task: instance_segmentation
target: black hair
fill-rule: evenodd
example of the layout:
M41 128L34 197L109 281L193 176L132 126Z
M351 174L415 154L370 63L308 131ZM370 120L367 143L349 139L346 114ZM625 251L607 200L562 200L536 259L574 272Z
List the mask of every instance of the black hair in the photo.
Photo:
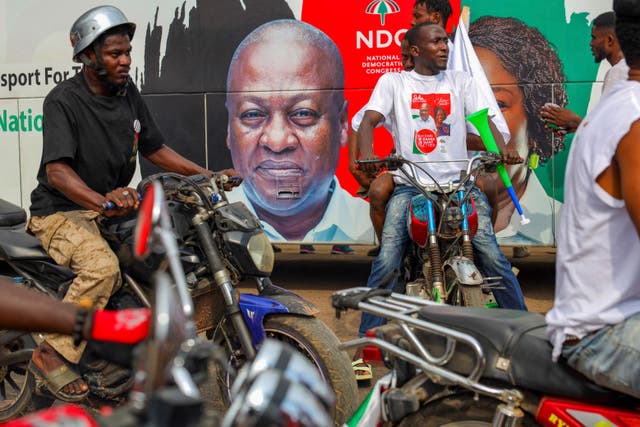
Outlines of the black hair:
M420 30L421 28L433 25L435 25L439 28L443 28L438 25L431 22L426 22L416 25L408 30L405 36L410 46L415 45L417 40L419 36Z
M613 6L616 16L615 32L626 61L631 66L640 67L640 0L614 0Z
M446 27L447 22L452 13L452 8L449 0L418 0L414 3L414 7L419 5L424 4L427 12L432 13L438 12L442 16L443 24Z
M566 105L567 97L564 85L565 78L563 67L555 48L540 31L514 18L484 16L471 23L468 34L472 44L489 50L496 55L505 69L514 76L523 95L524 107L527 118L527 129L529 137L530 150L538 154L542 163L551 156L565 147L562 141L554 143L553 134L545 129L543 121L539 117L540 108L547 102L551 101L560 105ZM547 90L541 90L542 87L550 87L552 97Z
M592 24L596 27L604 27L608 28L612 30L615 28L615 13L611 11L600 14L594 19Z

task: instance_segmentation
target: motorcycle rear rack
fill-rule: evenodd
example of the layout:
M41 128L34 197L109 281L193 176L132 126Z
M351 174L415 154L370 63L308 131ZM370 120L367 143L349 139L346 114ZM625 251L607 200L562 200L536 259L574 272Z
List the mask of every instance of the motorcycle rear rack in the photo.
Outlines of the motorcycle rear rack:
M356 287L335 292L331 298L338 317L341 311L354 309L396 321L401 328L406 339L410 342L414 351L408 351L383 339L375 337L363 337L342 343L340 348L344 350L366 346L375 346L415 366L434 381L439 382L443 379L477 393L490 396L516 408L523 400L522 392L514 389L505 389L492 387L479 383L486 364L484 352L479 342L471 335L417 318L416 314L423 307L440 304L432 301L397 293L365 287ZM450 361L455 352L457 343L464 343L470 348L475 356L474 365L469 374L465 376L443 367ZM432 355L420 341L415 333L416 330L441 336L446 339L445 352L439 356Z

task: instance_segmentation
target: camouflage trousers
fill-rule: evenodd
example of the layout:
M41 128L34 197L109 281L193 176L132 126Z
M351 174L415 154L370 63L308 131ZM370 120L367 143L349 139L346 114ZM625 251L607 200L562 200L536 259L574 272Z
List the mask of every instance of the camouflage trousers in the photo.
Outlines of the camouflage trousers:
M62 301L77 304L83 297L92 300L94 309L103 309L112 293L119 288L121 281L118 259L100 233L96 221L99 213L90 210L61 212L46 216L31 217L26 229L34 235L57 264L69 268L76 276ZM57 334L45 334L45 340L66 359L74 364L79 362L86 344L84 343L77 347L73 345L72 337Z

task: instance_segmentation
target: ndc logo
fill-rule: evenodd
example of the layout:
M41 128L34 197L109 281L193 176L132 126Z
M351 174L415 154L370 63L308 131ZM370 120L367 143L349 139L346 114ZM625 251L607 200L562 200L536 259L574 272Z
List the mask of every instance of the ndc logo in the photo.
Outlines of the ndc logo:
M400 12L400 7L396 1L392 0L374 0L366 7L365 12L368 14L376 14L380 15L381 25L384 26L385 24L385 17L387 14L391 14Z

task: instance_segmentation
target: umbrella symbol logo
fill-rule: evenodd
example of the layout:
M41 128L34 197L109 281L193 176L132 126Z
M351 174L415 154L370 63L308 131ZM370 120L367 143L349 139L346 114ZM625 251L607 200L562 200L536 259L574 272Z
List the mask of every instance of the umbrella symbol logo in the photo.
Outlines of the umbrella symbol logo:
M381 19L381 25L384 26L385 22L385 15L399 12L400 8L397 2L393 0L374 0L367 6L365 12L368 14L379 14Z

